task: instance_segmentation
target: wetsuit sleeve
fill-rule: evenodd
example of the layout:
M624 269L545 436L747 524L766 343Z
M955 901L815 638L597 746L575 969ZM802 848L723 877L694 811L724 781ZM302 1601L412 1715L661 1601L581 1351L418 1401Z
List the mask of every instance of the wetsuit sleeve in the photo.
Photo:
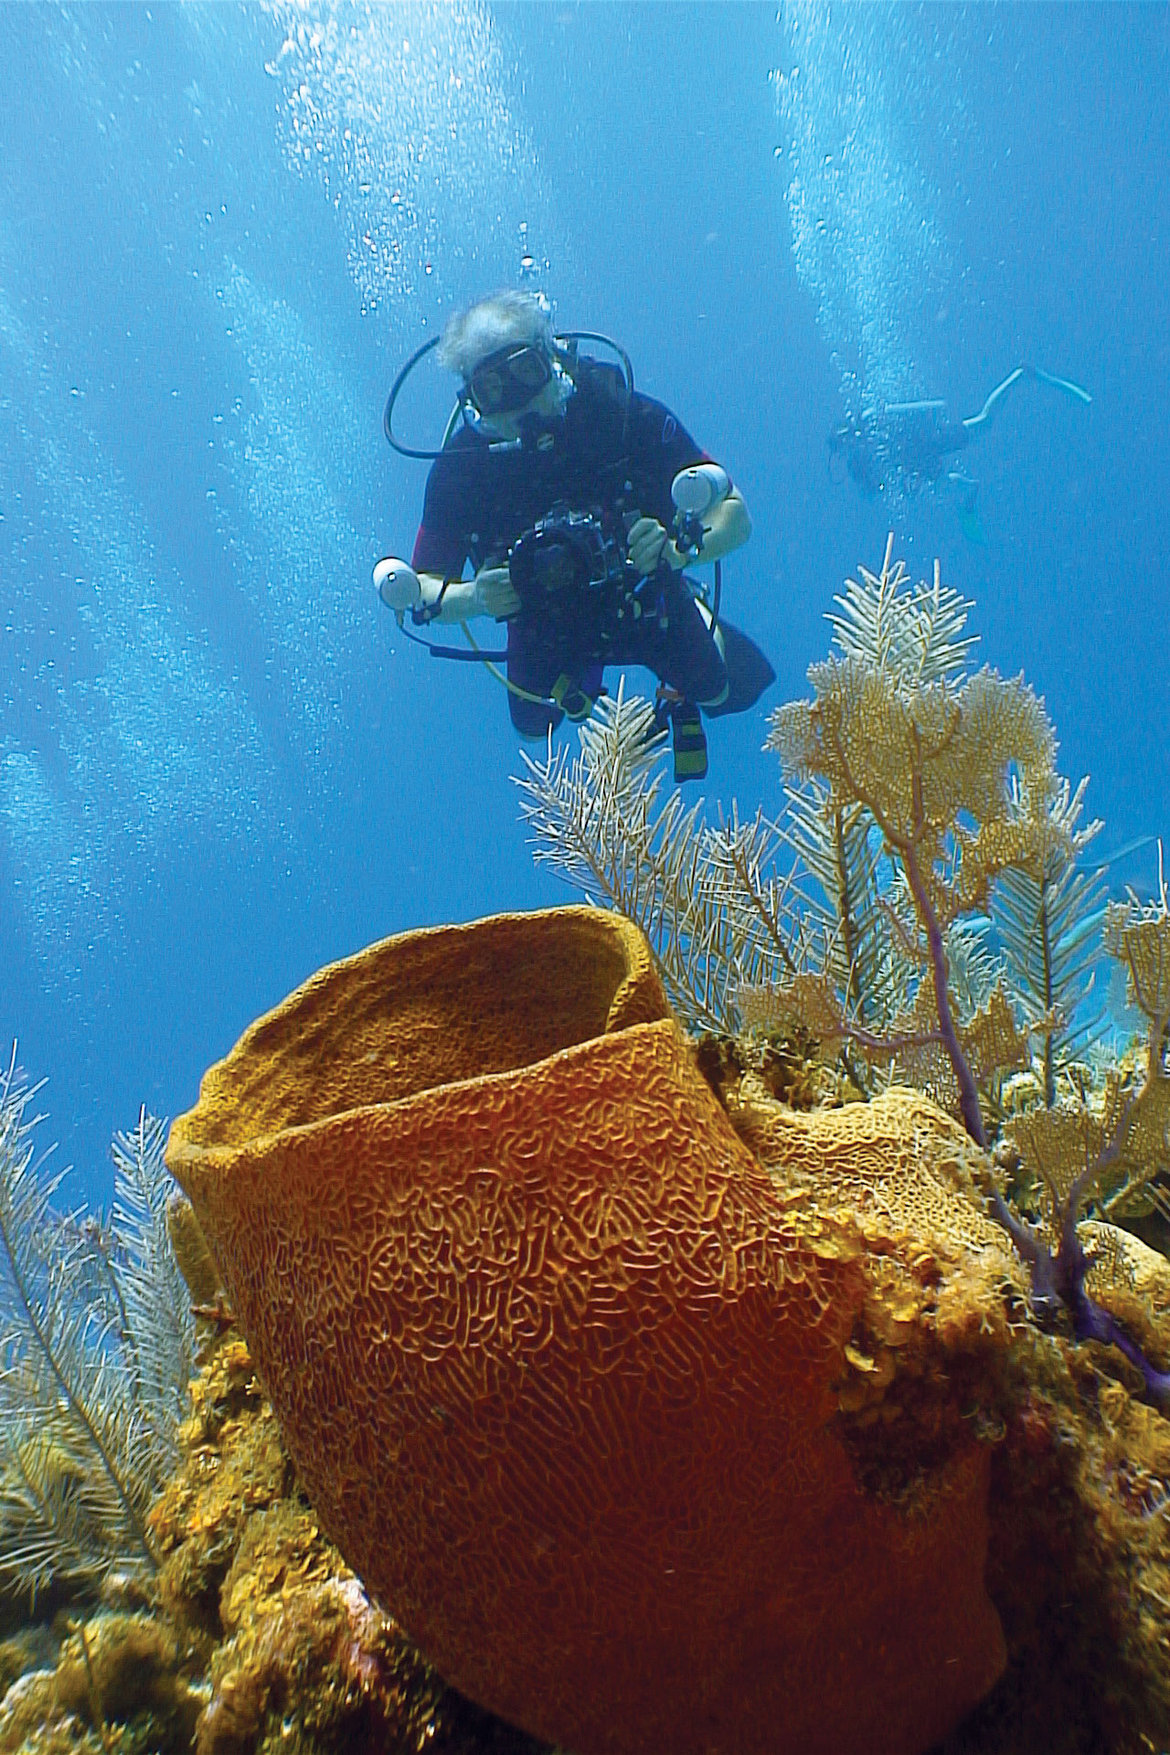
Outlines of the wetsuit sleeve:
M469 546L469 530L460 508L461 497L446 455L437 458L429 473L425 492L422 519L416 536L411 563L416 572L425 572L456 579L461 577Z

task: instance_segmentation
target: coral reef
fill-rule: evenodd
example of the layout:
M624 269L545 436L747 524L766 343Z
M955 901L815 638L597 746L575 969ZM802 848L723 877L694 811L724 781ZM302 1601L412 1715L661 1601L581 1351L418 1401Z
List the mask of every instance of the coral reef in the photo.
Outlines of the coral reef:
M540 1746L472 1707L437 1680L389 1619L371 1607L300 1493L243 1343L229 1334L196 1380L179 1473L151 1519L164 1554L153 1632L142 1607L98 1605L84 1624L89 1651L125 1649L149 1667L135 1688L99 1687L100 1721L80 1673L86 1663L77 1621L0 1645L0 1751L51 1750L144 1749L291 1750L300 1755L356 1750L467 1755L538 1755ZM1149 1751L1167 1717L1167 1620L1159 1602L1168 1584L1166 1435L1159 1418L1053 1338L1022 1335L1027 1384L1019 1394L1005 1386L1006 1421L993 1450L988 1581L1007 1629L1010 1662L1004 1679L946 1743L946 1755L1099 1755ZM897 1368L867 1372L863 1353L851 1367L840 1398L861 1468L890 1422L874 1411L895 1400L909 1422L921 1355L907 1341L906 1307L890 1306L903 1320L889 1332ZM970 1303L958 1282L939 1308L957 1359L983 1346ZM1140 1262L1162 1285L1163 1314L1170 1309L1164 1266L1146 1250ZM945 1150L936 1167L946 1185L963 1188ZM735 1105L761 1111L759 1094L750 1089Z
M734 1055L707 1062L707 1079L661 1008L643 948L594 955L605 976L589 986L586 949L605 943L606 917L571 910L474 927L404 937L327 971L260 1024L207 1080L208 1109L177 1126L172 1149L223 1266L313 1506L292 1499L272 1425L267 1493L222 1474L218 1513L174 1500L170 1525L215 1529L251 1496L254 1536L179 1548L180 1594L230 1639L211 1664L218 1704L199 1731L254 1747L305 1698L351 1698L336 1659L347 1606L391 1611L451 1681L517 1723L573 1749L888 1749L1010 1751L1122 1755L1164 1746L1170 1724L1165 1599L1170 1552L1168 1428L1115 1348L1040 1330L1028 1316L1028 1275L981 1199L991 1165L963 1128L909 1089L798 1113ZM1101 1223L1084 1231L1096 1299L1154 1355L1170 1349L1170 1267L1136 1239ZM446 1005L460 1011L462 1040L484 1054L477 982L505 963L514 975L507 1002L489 985L493 1070L460 1081L437 1049L444 1085L427 1088L412 1032L441 1043ZM552 947L563 930L575 973L571 1013L603 1034L539 1058L533 999L567 958ZM359 1600L347 1567L306 1558L322 1520L371 1594ZM333 1072L353 1105L364 1065L382 1101L327 1114ZM613 994L635 995L638 1023L604 1031ZM524 1064L503 1071L497 1042L515 1029ZM281 1601L244 1615L240 1605L277 1579ZM363 1053L346 1053L349 984ZM274 1654L301 1652L297 1682ZM257 1096L268 1132L247 1134ZM298 1071L310 1046L319 1072L311 1083Z
M1010 1665L999 1686L944 1745L943 1755L999 1755L1020 1749L1036 1755L1145 1755L1170 1745L1170 1484L1167 1422L1113 1376L1117 1354L1035 1336L1021 1354L1021 1380L993 1466L987 1586L1005 1625ZM1170 1275L1157 1257L1162 1300L1170 1293Z
M1086 782L1073 789L1052 770L1055 742L1041 704L1023 682L963 673L974 643L964 630L968 605L940 582L913 586L890 541L881 571L850 580L831 620L840 653L810 670L815 699L777 710L770 738L790 781L781 818L748 831L753 858L733 869L716 857L721 836L742 837L661 801L661 768L647 736L648 708L619 694L582 734L580 755L529 762L520 784L539 859L643 926L682 1015L716 1034L700 1044L700 1063L723 1093L744 1075L801 1107L870 1097L896 1075L927 1091L962 1119L972 1143L972 1179L1027 1275L1027 1311L1061 1349L1071 1337L1084 1345L1054 1399L1022 1379L1066 1464L1070 1450L1097 1460L1062 1472L1054 1523L1086 1525L1083 1545L1048 1543L1067 1580L1125 1575L1113 1543L1120 1539L1095 1403L1097 1379L1165 1409L1170 1403L1170 1348L1159 1276L1106 1217L1165 1241L1170 1234L1169 910L1163 881L1154 903L1104 904L1104 881L1081 861L1100 824L1080 825ZM1149 1747L1167 1741L1165 1696L1157 1677L1165 1646L1121 1631L1119 1614L1103 1646L1143 1653L1136 1667L1118 1657L1119 1692L1138 1704L1122 1729L1070 1704L1082 1695L1055 1654L1075 1644L1050 1621L1030 1655L1052 1687L1035 1687L1056 1726L1084 1721L1088 1747ZM1152 1414L1128 1422L1137 1452L1116 1465L1121 1477L1147 1479L1142 1582L1107 1599L1166 1607L1159 1419ZM1147 1024L1144 1043L1108 1054L1088 1003L1105 955L1124 966L1130 1002ZM1021 1423L1009 1418L995 1478L1014 1484L1029 1476L1027 1445L1012 1445ZM1061 1747L1059 1727L1046 1744L1018 1692L1004 1722L1033 1724L1031 1748ZM1027 1574L998 1572L1007 1597Z
M192 1386L192 1412L181 1433L179 1466L149 1519L161 1558L158 1574L133 1586L109 1574L100 1597L0 1644L0 1752L4 1755L96 1755L116 1749L131 1755L242 1755L278 1749L289 1755L538 1755L538 1746L463 1700L432 1674L390 1619L377 1611L321 1530L300 1489L243 1343L231 1332L221 1334Z
M1083 796L1055 773L1053 728L1024 681L968 674L967 605L940 582L913 586L888 547L881 572L849 581L832 618L836 652L810 672L813 699L778 710L771 731L788 782L782 816L709 825L668 790L650 708L619 693L582 728L580 752L529 763L521 787L537 853L604 907L501 919L390 940L322 973L249 1031L174 1129L168 1154L195 1205L170 1189L155 1122L115 1143L119 1194L110 1223L56 1213L33 1158L29 1091L11 1068L0 1094L0 1230L6 1249L0 1556L40 1610L0 1642L0 1755L78 1750L540 1755L536 1734L581 1755L677 1754L1151 1755L1170 1746L1170 1264L1132 1232L1165 1238L1170 1210L1170 903L1106 902ZM1138 1039L1107 1042L1094 998L1109 960L1124 972ZM193 1305L204 1318L204 1366L185 1389Z
M895 1090L873 1102L798 1117L766 1094L756 1074L734 1075L720 1087L734 1124L761 1159L819 1207L842 1208L853 1216L868 1247L872 1289L845 1352L851 1369L839 1395L842 1422L860 1480L882 1495L900 1496L946 1441L946 1418L975 1426L992 1451L986 1584L1003 1622L1010 1661L1002 1681L945 1742L945 1755L995 1755L1026 1748L1030 1755L1129 1755L1166 1746L1170 1725L1170 1423L1138 1398L1144 1386L1111 1346L1079 1346L1066 1335L1041 1333L1023 1318L1022 1275L1004 1251L1004 1234L979 1208L980 1161L963 1129L946 1126L920 1094ZM1094 1296L1154 1355L1170 1357L1170 1263L1135 1238L1104 1223L1083 1226ZM914 1156L891 1156L880 1112L889 1103L901 1109ZM845 1128L854 1143L840 1175L823 1152L822 1137ZM932 1394L930 1378L943 1364L951 1395Z
M476 1708L438 1680L389 1617L376 1609L325 1535L300 1488L244 1343L231 1332L221 1336L192 1385L192 1414L182 1430L180 1467L150 1518L163 1560L148 1591L110 1576L101 1599L0 1641L0 1753L121 1750L263 1755L541 1755L543 1746ZM897 1495L914 1490L914 1450L930 1443L932 1325L944 1331L949 1366L989 1382L988 1367L998 1359L997 1421L982 1433L992 1455L987 1579L1007 1634L1009 1665L1002 1680L941 1747L946 1755L1134 1755L1167 1746L1158 1729L1170 1719L1168 1500L1170 1471L1165 1423L1100 1371L1085 1350L1014 1324L1012 1354L979 1329L980 1275L948 1271L933 1290L930 1271L909 1276L891 1251L881 1272L896 1275L856 1329L839 1395L841 1428L870 1490ZM793 1176L806 1175L785 1143L784 1120L749 1077L744 1090L726 1092L745 1127L771 1130ZM931 1209L914 1195L909 1163L902 1208L895 1176L869 1208L865 1228L871 1240ZM1170 1319L1170 1277L1162 1260L1135 1244L1134 1278ZM962 1140L943 1126L932 1171L942 1190L963 1195ZM855 1167L873 1167L883 1128L871 1122L856 1140ZM852 1173L822 1199L853 1198ZM900 1427L914 1443L910 1452L884 1436ZM922 1100L908 1093L893 1098L911 1114ZM935 1223L944 1258L946 1227Z
M785 1042L799 1054L836 1057L844 1088L868 1095L894 1072L959 1115L977 1147L993 1141L1008 1085L1029 1113L1017 1129L1034 1158L1005 1135L996 1158L1015 1174L1015 1190L991 1177L990 1207L1030 1271L1033 1310L1045 1322L1069 1316L1079 1337L1109 1340L1141 1372L1149 1397L1170 1406L1170 1377L1091 1296L1076 1227L1087 1202L1117 1218L1163 1211L1170 1164L1170 1077L1165 1068L1170 919L1164 883L1151 908L1132 899L1107 910L1105 949L1126 967L1130 997L1150 1025L1141 1086L1111 1069L1095 1094L1093 1069L1070 1062L1070 1043L1094 1028L1061 1012L1082 1003L1092 982L1102 886L1077 864L1100 825L1079 826L1085 782L1074 791L1054 773L1055 737L1041 703L1023 681L963 672L975 641L964 633L968 604L940 581L913 586L890 537L881 571L850 580L831 620L840 654L809 668L815 698L776 709L769 739L789 780L787 820L749 838L757 859L719 864L720 833L659 798L660 777L642 703L608 703L576 760L528 761L524 810L537 835L537 855L643 926L672 993L690 987L689 1017L706 1022L714 994L725 1008L718 1029L752 1034L759 1054ZM1062 1187L1045 1166L1065 1164L1074 1132L1085 1147ZM1039 1216L1012 1201L1031 1184L1047 1188ZM764 850L787 850L788 868L768 874ZM707 929L713 909L728 928Z

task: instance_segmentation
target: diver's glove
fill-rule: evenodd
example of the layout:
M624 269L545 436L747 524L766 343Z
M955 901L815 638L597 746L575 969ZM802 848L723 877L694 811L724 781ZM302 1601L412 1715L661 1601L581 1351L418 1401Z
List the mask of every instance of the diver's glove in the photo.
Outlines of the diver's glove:
M512 584L509 569L507 564L501 566L485 566L477 572L474 582L474 597L477 613L492 616L498 620L508 619L518 613L521 607L521 600Z
M657 519L642 516L632 525L627 538L627 550L629 558L641 576L648 577L654 575L663 559L673 571L681 571L687 562L669 538L666 529Z

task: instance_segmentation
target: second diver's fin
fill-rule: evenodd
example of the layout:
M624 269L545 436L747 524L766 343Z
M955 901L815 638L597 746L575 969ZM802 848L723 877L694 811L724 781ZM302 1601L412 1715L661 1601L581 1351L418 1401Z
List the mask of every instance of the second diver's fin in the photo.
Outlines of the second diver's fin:
M1029 375L1029 368L1022 365L1017 367L999 384L994 388L977 414L963 419L961 425L970 432L989 424L1003 397L1022 377Z
M1044 383L1061 391L1086 405L1092 405L1092 395L1074 382L1049 373L1036 366L1033 370L1035 377Z
M957 493L957 509L961 527L968 542L980 547L987 547L987 538L977 511L978 483L959 470L948 473L947 483Z
M988 547L988 541L977 511L972 507L960 507L958 514L961 528L967 541L978 547Z
M977 414L963 419L961 425L970 432L989 425L1001 401L1009 390L1023 378L1030 378L1057 389L1086 405L1091 405L1092 399L1090 393L1072 381L1047 372L1041 368L1027 365L1019 365L1001 383L994 388Z

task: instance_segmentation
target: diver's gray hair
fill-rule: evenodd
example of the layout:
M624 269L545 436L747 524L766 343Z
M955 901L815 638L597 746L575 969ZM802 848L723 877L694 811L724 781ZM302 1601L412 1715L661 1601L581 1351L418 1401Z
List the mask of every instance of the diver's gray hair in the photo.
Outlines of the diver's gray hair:
M535 294L512 289L506 289L489 295L449 320L436 353L441 366L459 374L465 383L477 365L495 351L512 343L541 345L551 352L553 337L551 317L545 305Z

